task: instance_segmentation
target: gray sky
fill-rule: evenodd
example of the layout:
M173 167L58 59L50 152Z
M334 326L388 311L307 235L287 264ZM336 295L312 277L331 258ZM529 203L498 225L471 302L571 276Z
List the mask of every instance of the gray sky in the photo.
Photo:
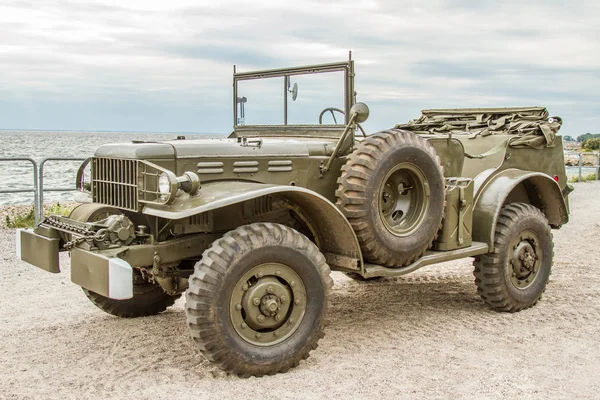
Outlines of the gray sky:
M233 63L242 71L345 60L350 48L356 61L358 99L371 107L371 117L365 126L369 132L384 129L418 116L422 108L539 105L547 106L551 114L564 117L563 136L600 132L600 1L516 1L464 0L306 1L260 0L250 1L153 0L101 1L21 1L3 0L0 4L0 128L138 131L162 131L224 133L232 131L231 76Z

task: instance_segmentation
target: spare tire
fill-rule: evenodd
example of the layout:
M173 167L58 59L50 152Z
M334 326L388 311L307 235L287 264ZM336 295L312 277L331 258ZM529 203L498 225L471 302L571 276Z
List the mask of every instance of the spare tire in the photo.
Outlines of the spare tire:
M434 241L441 226L445 203L445 192L443 168L433 146L422 137L406 131L394 129L375 133L359 143L342 168L342 173L338 179L337 200L336 204L351 224L359 240L365 261L390 267L401 267L411 263L424 254Z

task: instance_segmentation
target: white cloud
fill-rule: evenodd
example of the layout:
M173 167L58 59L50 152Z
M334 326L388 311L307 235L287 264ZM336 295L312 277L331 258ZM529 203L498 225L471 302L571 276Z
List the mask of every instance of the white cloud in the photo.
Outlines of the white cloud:
M389 126L415 116L415 109L432 106L495 105L526 104L530 101L553 105L559 111L578 116L583 108L590 115L598 110L600 99L600 27L600 4L575 0L566 7L560 2L538 0L529 2L461 1L304 1L258 0L251 3L241 0L219 2L190 0L154 1L143 0L117 1L84 1L75 2L55 1L42 2L11 1L0 4L0 87L6 100L17 103L24 98L52 99L58 101L112 100L131 96L133 101L168 99L176 106L177 102L206 101L229 110L232 64L237 63L241 70L335 61L346 58L350 48L357 62L357 89L361 100L371 101L380 108L373 126ZM39 120L39 127L60 128L60 120ZM231 122L227 119L213 123L225 132ZM578 124L573 129L600 131L597 127ZM185 130L192 122L180 128L181 120L173 120L174 129ZM198 118L206 121L214 116L199 113ZM125 126L120 129L147 129ZM401 103L404 111L395 111Z

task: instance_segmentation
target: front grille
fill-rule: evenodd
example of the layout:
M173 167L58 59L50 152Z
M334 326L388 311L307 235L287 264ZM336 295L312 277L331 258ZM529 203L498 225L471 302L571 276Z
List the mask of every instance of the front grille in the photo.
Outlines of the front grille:
M138 211L138 170L139 166L137 160L118 159L94 157L92 161L91 171L92 175L92 194L94 203L100 203L134 211Z

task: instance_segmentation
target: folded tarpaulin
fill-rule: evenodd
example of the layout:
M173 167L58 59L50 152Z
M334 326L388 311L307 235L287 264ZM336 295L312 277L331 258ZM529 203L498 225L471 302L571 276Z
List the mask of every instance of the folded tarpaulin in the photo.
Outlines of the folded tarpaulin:
M467 134L471 139L480 136L487 136L497 134L510 134L520 136L510 141L510 147L524 147L541 148L555 146L555 137L562 124L562 119L558 117L550 117L546 107L512 107L510 108L475 108L453 109L438 109L422 110L422 116L405 124L396 125L395 128L411 131L418 134Z

